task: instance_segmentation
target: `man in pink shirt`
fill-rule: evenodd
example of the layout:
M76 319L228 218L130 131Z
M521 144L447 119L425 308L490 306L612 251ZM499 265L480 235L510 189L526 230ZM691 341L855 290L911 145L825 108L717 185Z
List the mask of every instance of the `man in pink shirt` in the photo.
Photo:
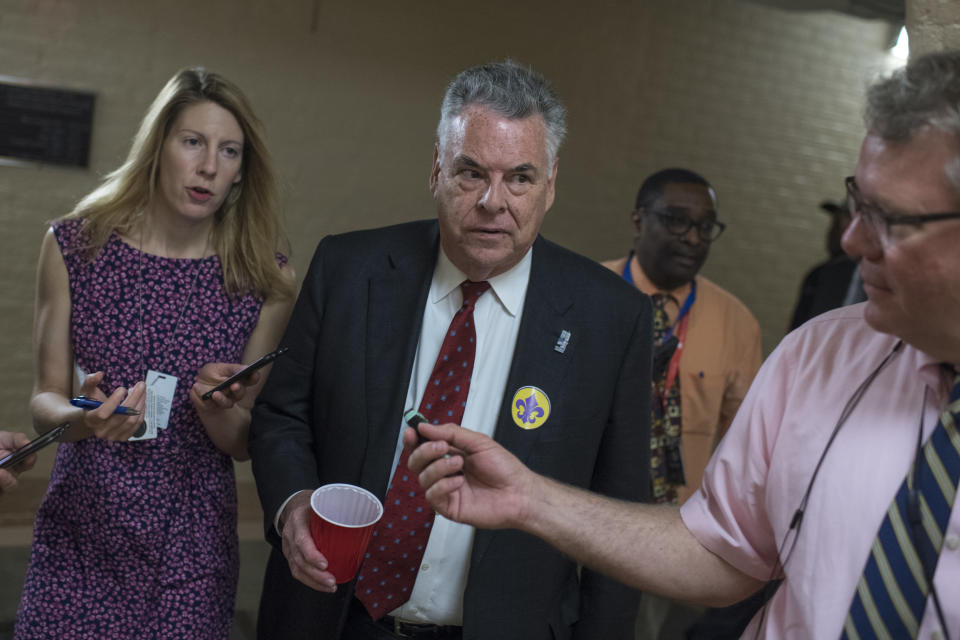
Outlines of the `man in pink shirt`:
M518 528L540 537L589 566L646 591L703 604L722 605L737 601L775 577L784 583L743 634L747 638L960 638L960 500L955 500L960 469L960 375L960 75L960 51L922 56L870 89L866 114L867 129L855 175L845 180L853 221L844 236L844 249L859 262L868 302L828 312L788 336L762 367L730 429L707 467L701 488L682 508L625 504L557 483L531 472L487 438L448 424L421 429L433 441L417 449L409 459L435 508L449 518L488 528Z

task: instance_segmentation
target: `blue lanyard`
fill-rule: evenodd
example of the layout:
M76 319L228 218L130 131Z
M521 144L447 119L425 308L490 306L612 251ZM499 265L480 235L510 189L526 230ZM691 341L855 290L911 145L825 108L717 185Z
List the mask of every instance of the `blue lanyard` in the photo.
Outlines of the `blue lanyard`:
M693 279L690 284L690 291L680 309L674 325L669 328L662 338L665 341L673 336L674 329L688 312L691 308L696 298L696 283ZM626 263L622 273L622 278L631 285L636 286L631 272L630 267L634 254L632 249L628 255Z

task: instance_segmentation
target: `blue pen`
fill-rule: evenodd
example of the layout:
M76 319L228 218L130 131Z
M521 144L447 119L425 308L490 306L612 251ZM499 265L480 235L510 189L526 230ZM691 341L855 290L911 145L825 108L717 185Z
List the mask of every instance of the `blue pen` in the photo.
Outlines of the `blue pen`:
M71 399L70 403L74 406L88 410L96 409L102 405L102 402L90 399L84 396L78 396ZM123 406L119 406L114 410L114 414L135 416L140 415L140 412L134 409Z

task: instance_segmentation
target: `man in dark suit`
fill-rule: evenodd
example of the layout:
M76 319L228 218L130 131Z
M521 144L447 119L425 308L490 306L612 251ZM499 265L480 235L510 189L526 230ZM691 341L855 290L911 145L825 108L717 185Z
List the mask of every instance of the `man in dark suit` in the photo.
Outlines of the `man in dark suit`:
M401 444L403 411L416 406L432 422L456 422L486 432L532 467L563 482L627 500L648 498L651 313L649 301L607 270L538 236L554 195L558 150L565 131L565 111L542 77L511 62L473 67L454 79L443 101L430 183L439 219L329 237L318 246L283 342L291 352L276 364L255 408L249 447L273 552L266 573L258 627L260 638L369 638L420 637L504 640L632 638L637 592L577 565L535 538L516 531L484 532L434 516L409 530L425 541L400 554L387 541L402 542L393 528L420 517L413 490L406 498L407 467ZM384 500L386 510L357 578L338 586L309 535L310 493L317 486L338 481L360 485ZM380 580L389 564L397 584Z
M832 309L865 301L866 297L857 268L858 263L845 253L841 245L841 237L852 221L847 202L838 203L824 200L819 208L831 216L831 224L826 235L826 246L829 256L827 260L813 267L806 275L802 283L799 297L795 306L789 330L792 331L810 319Z

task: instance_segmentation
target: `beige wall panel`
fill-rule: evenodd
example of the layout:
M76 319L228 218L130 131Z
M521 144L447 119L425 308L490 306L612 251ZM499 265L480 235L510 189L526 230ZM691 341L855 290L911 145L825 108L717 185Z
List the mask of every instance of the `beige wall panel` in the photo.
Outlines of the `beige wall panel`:
M827 218L816 209L820 199L841 197L843 177L852 172L862 131L860 116L863 89L870 78L893 65L885 51L888 26L830 13L799 14L730 0L603 2L485 2L302 0L267 3L250 0L135 2L127 0L0 0L0 74L98 93L90 169L0 166L0 278L1 428L27 429L31 379L31 328L35 264L46 221L64 213L106 173L122 161L139 118L164 81L183 65L206 65L244 87L264 123L284 186L284 203L297 271L304 273L316 242L325 234L431 216L434 210L426 186L439 103L446 83L460 68L510 56L548 75L569 107L570 136L561 154L557 201L544 226L546 236L598 260L624 254L632 243L628 212L642 177L664 166L684 166L701 172L716 185L727 232L716 244L704 273L736 293L759 317L769 352L783 334L803 273L822 257ZM51 463L49 453L33 476L44 477Z
M906 0L906 20L910 38L911 55L951 49L960 49L960 3L955 0Z

